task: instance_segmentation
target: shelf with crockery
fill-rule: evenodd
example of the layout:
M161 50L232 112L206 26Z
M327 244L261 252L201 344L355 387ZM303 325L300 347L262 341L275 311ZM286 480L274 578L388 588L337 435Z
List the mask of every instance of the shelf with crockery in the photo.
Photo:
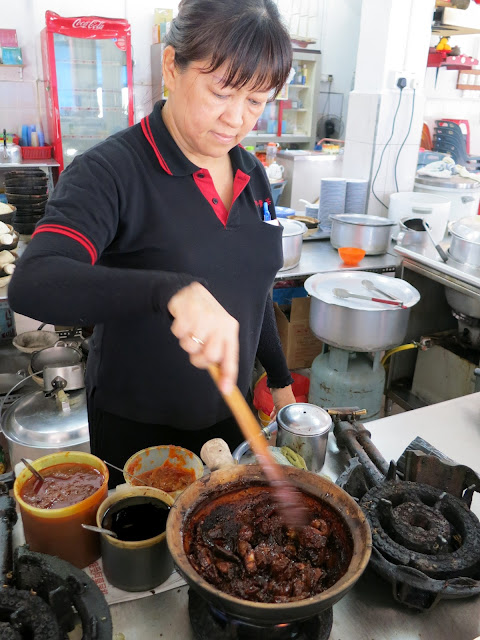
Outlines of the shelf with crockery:
M290 83L286 85L274 101L268 103L254 130L246 137L244 143L248 145L277 142L284 148L288 148L292 143L304 148L313 148L315 141L316 109L315 98L320 72L320 51L298 49L294 49L293 64L295 75Z

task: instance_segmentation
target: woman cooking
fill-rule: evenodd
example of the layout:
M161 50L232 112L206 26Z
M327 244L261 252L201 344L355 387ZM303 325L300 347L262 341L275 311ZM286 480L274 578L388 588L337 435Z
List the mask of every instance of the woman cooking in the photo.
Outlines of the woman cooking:
M8 300L15 311L51 324L95 326L87 367L89 422L92 453L120 467L137 450L157 444L176 444L197 452L211 437L222 437L234 448L243 438L205 368L212 363L220 364L222 389L227 393L235 382L246 396L256 354L267 371L276 410L295 401L290 385L291 379L278 337L270 291L275 274L282 264L281 227L264 222L264 202L275 220L268 179L260 162L240 146L241 139L252 129L268 101L282 88L290 71L292 57L290 39L271 0L182 0L168 35L163 60L163 79L169 98L138 124L112 136L75 159L64 171L11 282ZM112 473L112 485L122 481L121 474Z

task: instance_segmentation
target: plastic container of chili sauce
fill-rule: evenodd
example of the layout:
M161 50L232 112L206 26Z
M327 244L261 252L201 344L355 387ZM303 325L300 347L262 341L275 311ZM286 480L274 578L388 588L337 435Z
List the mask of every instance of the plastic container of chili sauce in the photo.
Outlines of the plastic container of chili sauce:
M55 556L67 561L79 568L84 568L100 557L100 538L98 534L84 529L82 523L96 525L96 511L108 494L108 470L103 461L91 454L78 451L70 451L47 455L32 462L35 469L49 477L48 486L34 479L28 468L23 470L16 479L14 485L14 495L20 508L26 541L31 550Z

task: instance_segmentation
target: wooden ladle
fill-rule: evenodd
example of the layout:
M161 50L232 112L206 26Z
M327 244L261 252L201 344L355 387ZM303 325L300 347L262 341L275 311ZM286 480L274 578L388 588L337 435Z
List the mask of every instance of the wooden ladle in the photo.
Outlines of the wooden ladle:
M219 384L221 374L219 365L211 365L207 368L210 374L226 403L229 407L251 449L262 469L277 498L279 511L284 521L288 526L297 527L307 524L307 518L306 507L302 499L302 495L286 478L280 465L276 463L270 451L266 440L255 417L237 386L233 387L232 391L226 394L220 389Z

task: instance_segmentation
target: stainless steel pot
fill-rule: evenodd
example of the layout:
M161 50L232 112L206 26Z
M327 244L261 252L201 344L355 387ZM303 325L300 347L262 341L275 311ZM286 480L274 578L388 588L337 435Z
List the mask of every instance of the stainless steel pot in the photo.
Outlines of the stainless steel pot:
M30 366L32 370L32 373L41 374L45 366L66 366L78 364L82 361L82 354L77 348L57 343L57 345L43 349L32 354Z
M324 464L325 460L328 435L332 425L332 420L327 411L315 405L307 403L295 403L284 407L278 412L277 419L278 430L276 443L278 447L287 446L300 455L304 460L308 470L316 473L320 472Z
M401 344L406 334L410 310L420 299L420 293L406 281L369 272L355 271L317 273L306 280L304 286L311 297L310 316L310 326L314 334L327 344L347 350L365 352L384 350ZM362 280L370 280L375 286L402 301L406 308L352 298L339 298L334 295L333 288L343 288L350 292L362 295L372 295L362 284Z
M445 293L447 301L454 311L458 312L471 317L480 319L480 301L476 298L460 291L453 289L450 287L445 287ZM480 280L480 267L474 267L457 261L449 253L449 257L447 261L447 265L451 266L467 274L475 276Z
M397 244L404 247L419 251L422 251L430 247L428 235L425 229L421 230L413 229L407 225L410 220L419 219L410 217L402 218L399 222L399 225L401 230L397 237Z
M283 259L283 266L279 271L284 271L293 268L299 264L301 255L303 240L303 234L308 230L305 224L299 221L279 218L279 222L283 228L282 237Z
M333 247L337 249L343 247L356 247L365 250L366 255L378 255L386 253L390 245L391 238L395 222L384 217L359 214L340 214L330 216L332 223L330 241Z
M62 389L65 391L69 391L81 389L85 387L85 371L83 363L78 363L80 364L65 366L45 366L43 370L43 379L44 391L49 392L55 389Z
M102 561L106 578L113 585L125 591L144 591L153 589L169 578L173 570L173 561L167 545L165 529L156 535L145 540L129 541L117 539L109 535L101 534ZM166 506L166 513L174 502L173 498L159 489L143 487L130 487L129 490L118 491L109 496L99 507L96 517L97 526L110 529L112 525L113 511L121 508L138 507L143 504L152 505L160 503Z
M448 227L452 237L449 249L452 258L460 263L475 267L480 267L480 217L465 217L450 223Z

